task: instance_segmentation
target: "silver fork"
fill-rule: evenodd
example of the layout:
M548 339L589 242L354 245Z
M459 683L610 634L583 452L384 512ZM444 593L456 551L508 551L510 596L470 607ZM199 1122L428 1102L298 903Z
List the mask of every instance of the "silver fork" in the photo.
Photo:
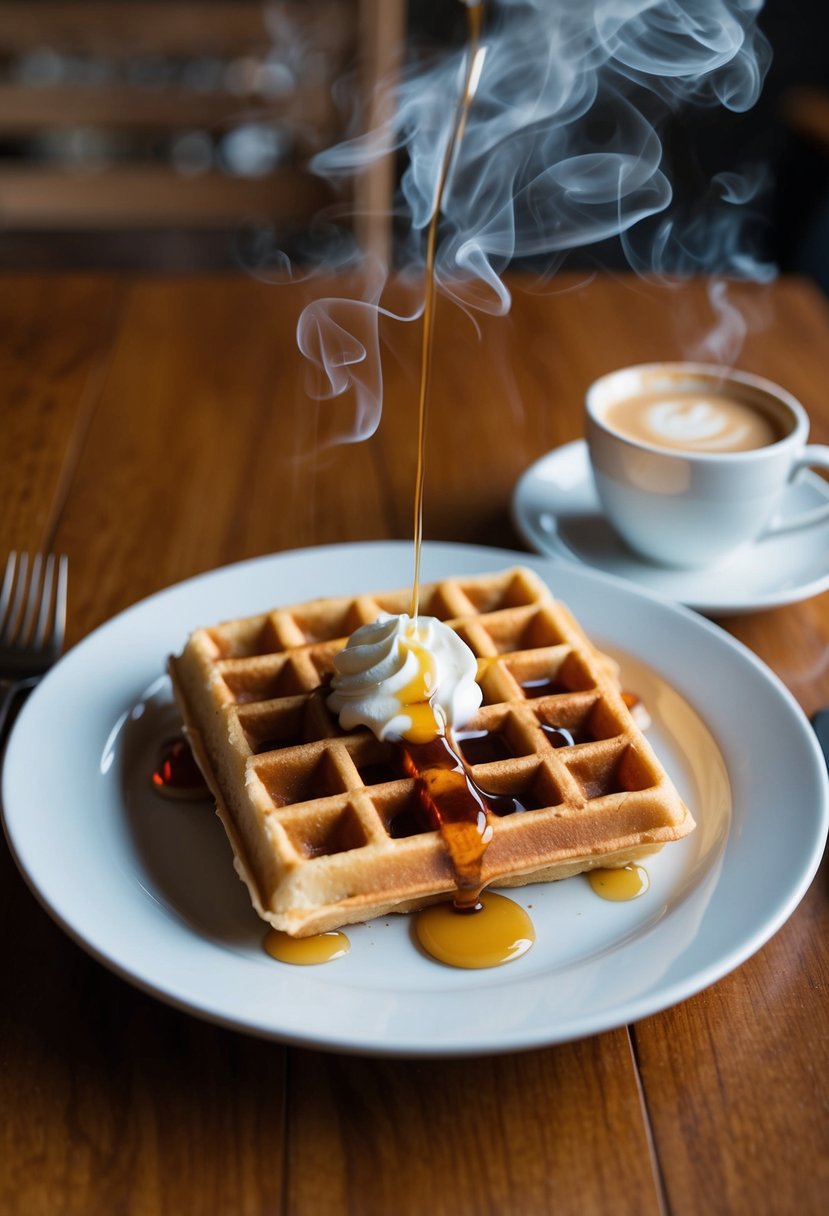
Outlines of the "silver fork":
M37 552L30 561L29 554L11 552L8 557L0 593L0 740L11 705L18 694L33 688L61 654L65 634L68 573L67 556L50 554L46 557Z

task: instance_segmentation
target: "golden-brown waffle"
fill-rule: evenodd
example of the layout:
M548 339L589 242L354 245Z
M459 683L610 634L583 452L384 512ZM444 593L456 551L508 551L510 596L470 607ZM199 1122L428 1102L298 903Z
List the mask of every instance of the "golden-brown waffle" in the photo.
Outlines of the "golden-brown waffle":
M378 741L365 727L346 733L325 706L325 690L335 655L356 628L386 613L408 612L410 590L323 599L196 630L169 668L191 745L213 794L257 913L277 928L302 936L395 911L410 911L454 891L456 878L441 834L427 819L413 779L404 774L398 744ZM689 833L694 822L621 697L612 661L597 652L568 611L530 570L517 568L493 575L453 578L421 588L420 612L447 621L476 654L484 702L475 718L458 732L458 743L478 785L491 794L518 800L525 810L489 817L494 833L483 857L483 883L509 886L561 878L597 866L621 866ZM560 746L563 730L571 733L573 745Z

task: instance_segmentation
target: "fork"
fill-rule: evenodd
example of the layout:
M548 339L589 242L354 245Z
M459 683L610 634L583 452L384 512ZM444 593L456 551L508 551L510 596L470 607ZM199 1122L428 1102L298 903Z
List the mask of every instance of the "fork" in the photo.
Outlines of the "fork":
M13 701L18 694L33 688L57 659L62 651L65 632L68 573L68 558L64 556L34 554L30 562L29 554L12 552L8 555L0 596L0 738Z

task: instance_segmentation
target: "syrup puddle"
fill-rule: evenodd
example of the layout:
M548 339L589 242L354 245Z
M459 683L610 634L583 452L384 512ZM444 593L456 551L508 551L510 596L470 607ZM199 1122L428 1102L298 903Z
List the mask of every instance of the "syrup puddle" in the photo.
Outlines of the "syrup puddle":
M630 901L642 895L649 889L650 881L647 871L640 865L632 863L624 867L614 869L598 868L588 872L586 876L591 887L595 893L605 900L616 902Z
M280 962L296 965L315 965L332 961L347 954L350 949L350 942L346 934L338 930L328 931L305 938L295 938L284 932L273 929L266 934L262 946L271 957Z
M161 797L176 801L192 801L210 798L210 793L191 751L190 747L184 737L178 736L163 743L160 749L158 762L151 775L151 782L154 792Z
M509 898L486 890L480 895L476 908L463 912L450 902L431 905L416 914L414 922L415 937L428 956L453 967L467 969L481 969L499 966L519 958L529 950L536 938L532 922L525 910Z

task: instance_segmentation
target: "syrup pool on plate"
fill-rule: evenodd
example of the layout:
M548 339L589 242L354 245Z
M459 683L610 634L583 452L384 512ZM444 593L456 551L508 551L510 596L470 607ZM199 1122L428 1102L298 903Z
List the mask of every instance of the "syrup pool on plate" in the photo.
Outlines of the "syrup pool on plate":
M303 938L295 938L284 932L272 929L266 935L263 941L264 949L270 956L278 961L295 965L314 965L329 962L344 956L350 949L350 942L346 934L338 930L329 931Z
M494 892L485 891L480 894L475 906L467 911L448 901L428 906L415 915L414 929L417 940L426 953L436 960L457 968L470 969L492 968L517 959L529 950L535 939L534 929L528 913L511 899Z
M620 868L599 868L589 871L586 876L594 892L606 901L623 902L637 898L648 890L650 883L648 872L640 865L632 863Z
M203 799L209 797L209 791L187 741L183 737L179 736L165 742L161 747L157 764L151 775L151 781L154 791L161 796L175 801Z

